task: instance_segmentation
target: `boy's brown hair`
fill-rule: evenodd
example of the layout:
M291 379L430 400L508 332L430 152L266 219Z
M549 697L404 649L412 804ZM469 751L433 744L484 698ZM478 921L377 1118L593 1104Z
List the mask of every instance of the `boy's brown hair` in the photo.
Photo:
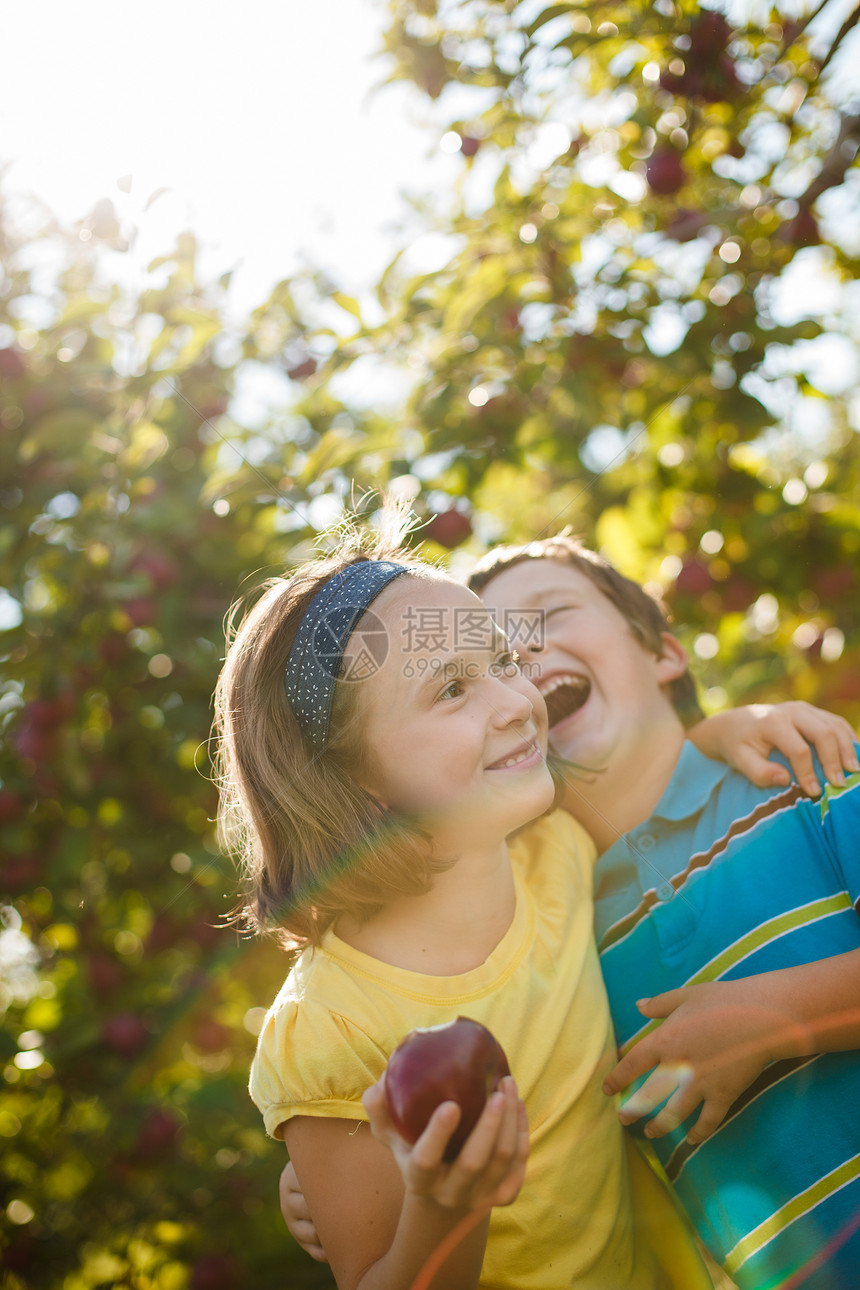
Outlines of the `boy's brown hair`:
M478 562L467 581L468 587L479 595L494 578L506 570L531 559L553 559L572 566L589 579L623 616L642 647L659 658L663 652L661 635L669 630L669 617L663 606L638 584L622 574L600 555L587 547L567 529L555 536L521 545L508 545L494 548ZM688 669L682 675L670 683L669 692L674 708L686 728L704 718L698 701L695 681Z

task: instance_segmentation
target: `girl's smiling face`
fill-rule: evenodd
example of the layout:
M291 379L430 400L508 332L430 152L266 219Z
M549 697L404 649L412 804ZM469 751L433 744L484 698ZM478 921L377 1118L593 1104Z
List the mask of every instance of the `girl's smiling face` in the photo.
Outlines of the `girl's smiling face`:
M546 707L540 694L518 669L507 642L479 598L452 581L405 576L386 588L372 607L388 632L388 654L379 669L364 682L360 711L365 758L357 774L361 784L392 812L414 819L434 834L457 838L461 844L493 845L550 807L555 789L545 760L547 733Z

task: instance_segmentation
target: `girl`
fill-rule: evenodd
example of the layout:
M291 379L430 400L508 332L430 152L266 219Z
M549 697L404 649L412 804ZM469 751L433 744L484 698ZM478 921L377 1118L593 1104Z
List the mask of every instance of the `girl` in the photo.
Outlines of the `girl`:
M600 1290L693 1290L711 1285L666 1191L626 1140L600 1084L614 1062L614 1044L591 932L592 843L577 823L556 811L508 846L510 835L552 807L556 789L546 760L547 720L542 697L523 675L477 596L410 556L385 547L384 538L371 557L353 543L288 580L275 580L235 634L217 690L223 834L243 856L249 882L243 906L253 926L279 925L288 946L304 948L266 1019L252 1071L251 1091L271 1135L283 1138L294 1161L339 1288L397 1290L419 1285L458 1290L555 1290L570 1284ZM442 1155L460 1113L453 1102L441 1105L414 1147L398 1138L386 1114L382 1082L388 1057L407 1030L452 1019L460 1013L480 1020L499 1038L515 1073L491 1099L457 1159L447 1166Z

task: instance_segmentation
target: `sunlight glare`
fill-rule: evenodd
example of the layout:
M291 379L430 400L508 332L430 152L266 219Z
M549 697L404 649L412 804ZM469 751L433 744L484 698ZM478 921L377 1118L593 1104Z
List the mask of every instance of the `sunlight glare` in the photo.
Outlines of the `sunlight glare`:
M0 122L9 188L34 193L64 221L80 220L106 196L113 202L123 229L141 229L131 256L114 256L118 276L142 276L149 259L169 248L179 231L192 227L203 245L202 268L213 275L240 264L246 302L252 303L279 278L295 271L307 255L325 262L349 287L372 280L391 256L391 232L382 227L401 211L400 190L433 181L428 138L413 119L406 89L394 85L374 96L369 90L384 79L385 65L371 59L381 44L382 10L370 0L324 0L313 6L284 5L277 0L257 0L240 12L191 0L179 6L160 0L124 6L93 0L85 11L67 6L16 6L4 16L4 42L7 53L0 95ZM50 92L34 93L33 68L38 63L40 84ZM50 39L45 38L45 13L50 12Z

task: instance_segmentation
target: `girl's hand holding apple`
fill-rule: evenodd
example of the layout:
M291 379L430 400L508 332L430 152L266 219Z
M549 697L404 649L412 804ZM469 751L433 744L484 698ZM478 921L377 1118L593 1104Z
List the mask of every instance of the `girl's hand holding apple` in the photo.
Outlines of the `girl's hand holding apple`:
M434 1202L442 1208L464 1212L488 1210L497 1205L508 1205L515 1200L524 1179L529 1147L528 1124L524 1105L518 1098L515 1082L510 1076L504 1078L496 1092L491 1094L475 1127L452 1163L444 1162L445 1149L460 1120L460 1109L456 1102L444 1101L434 1111L427 1126L414 1145L406 1141L395 1128L385 1099L384 1078L367 1090L363 1099L374 1136L392 1150L401 1172L407 1192Z

